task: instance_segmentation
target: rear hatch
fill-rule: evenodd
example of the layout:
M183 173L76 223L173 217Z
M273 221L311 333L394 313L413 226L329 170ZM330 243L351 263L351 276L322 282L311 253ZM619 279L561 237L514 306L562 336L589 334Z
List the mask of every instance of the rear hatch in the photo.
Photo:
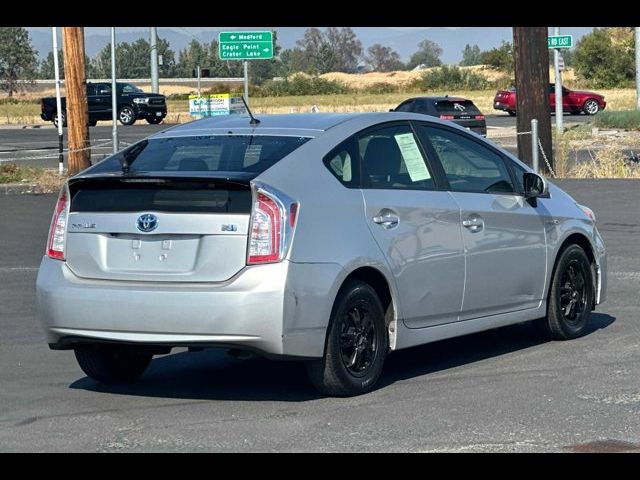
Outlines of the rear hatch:
M435 102L435 108L441 119L453 121L461 126L469 128L475 131L483 130L482 133L486 133L486 124L485 117L471 100L458 99L450 99Z
M252 206L251 180L309 139L289 137L224 135L220 136L183 137L145 140L87 170L85 175L69 179L70 205L66 245L66 263L78 277L90 279L167 282L219 282L228 280L246 266L248 232ZM123 173L122 162L128 166L128 173Z

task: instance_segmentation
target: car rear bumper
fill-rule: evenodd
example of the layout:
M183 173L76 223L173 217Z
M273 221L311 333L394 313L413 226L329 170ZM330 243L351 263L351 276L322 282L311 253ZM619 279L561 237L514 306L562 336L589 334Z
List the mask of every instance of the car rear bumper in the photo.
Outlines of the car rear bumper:
M494 109L504 111L513 110L513 108L508 106L508 104L497 101L494 101Z
M323 354L325 335L331 308L330 295L335 295L334 284L342 269L336 264L296 264L288 261L245 268L229 281L220 283L194 283L134 282L91 280L77 277L63 262L44 257L37 277L37 305L39 317L45 328L48 343L52 349L68 349L79 343L109 342L166 346L217 346L249 349L276 356L318 357Z

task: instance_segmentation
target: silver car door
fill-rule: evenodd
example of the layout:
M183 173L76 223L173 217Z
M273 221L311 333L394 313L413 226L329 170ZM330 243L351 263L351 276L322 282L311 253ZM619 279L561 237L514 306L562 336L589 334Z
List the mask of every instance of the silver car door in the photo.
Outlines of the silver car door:
M456 203L446 191L439 189L415 133L408 123L397 123L364 132L358 136L358 149L362 167L362 192L365 204L365 213L369 229L387 260L395 279L405 325L410 328L421 328L457 320L461 308L464 283L464 256L460 223L460 212Z
M450 186L451 194L461 208L462 232L466 256L466 281L461 320L538 307L543 296L546 272L546 246L544 216L523 197L501 154L487 145L481 140L449 128L423 126L441 164Z

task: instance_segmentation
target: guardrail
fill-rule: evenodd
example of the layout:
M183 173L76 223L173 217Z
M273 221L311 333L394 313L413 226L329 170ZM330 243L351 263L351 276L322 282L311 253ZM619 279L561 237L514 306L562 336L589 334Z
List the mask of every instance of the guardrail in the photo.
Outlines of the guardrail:
M201 84L212 83L221 83L244 82L244 77L232 77L228 78L218 77L208 77L200 79ZM192 83L197 83L198 79L196 78L159 78L159 84ZM120 83L143 83L141 84L151 83L151 78L138 78L136 79L116 79ZM36 84L48 84L55 85L55 79L38 79L40 80L28 81L21 80L17 82L27 84L31 83ZM87 82L100 83L111 83L112 79L87 79ZM64 83L64 79L62 79L60 83Z

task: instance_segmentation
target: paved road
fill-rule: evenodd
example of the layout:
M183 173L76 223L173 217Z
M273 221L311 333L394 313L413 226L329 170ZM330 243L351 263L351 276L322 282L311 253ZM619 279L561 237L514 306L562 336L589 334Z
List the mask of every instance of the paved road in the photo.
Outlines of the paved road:
M640 447L640 258L637 254L637 240L640 233L640 212L625 207L640 203L640 181L565 181L561 185L595 210L609 250L609 300L593 315L589 335L570 342L545 342L530 325L509 327L402 351L389 356L378 390L364 396L347 399L320 398L308 383L302 365L296 363L233 359L218 351L194 353L179 352L156 358L138 385L123 387L103 387L86 378L76 364L72 353L49 351L34 315L34 284L55 197L51 196L0 196L0 451L457 451L567 451L568 447L598 441L630 442L626 447ZM610 442L595 449L615 448L617 444Z
M0 163L4 160L19 160L23 163L33 166L57 168L58 162L58 143L57 130L50 125L46 125L38 128L22 128L10 127L0 128ZM97 162L112 152L111 134L111 126L103 123L95 127L90 127L90 139L92 147L92 161ZM118 126L119 139L125 146L154 133L173 126L172 124L150 125L143 122L139 122L131 126ZM491 133L491 128L515 127L515 118L505 114L487 115L487 124ZM582 115L578 116L565 115L565 121L568 125L572 123L583 123L589 121L591 117ZM509 140L508 150L513 151L517 150L510 145L515 143L515 137ZM67 148L67 138L65 129L64 148ZM589 156L585 153L585 158Z

